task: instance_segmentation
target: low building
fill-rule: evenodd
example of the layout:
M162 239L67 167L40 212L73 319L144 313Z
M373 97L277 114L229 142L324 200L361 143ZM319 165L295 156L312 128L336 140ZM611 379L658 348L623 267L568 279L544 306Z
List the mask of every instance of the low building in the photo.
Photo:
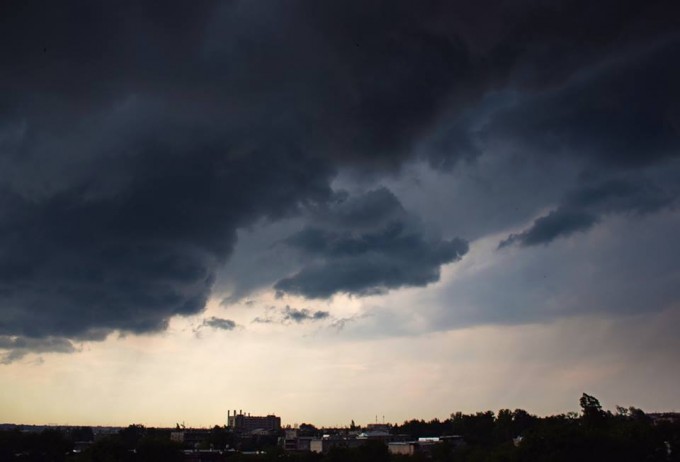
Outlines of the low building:
M297 451L303 452L307 452L311 451L311 441L315 438L313 437L298 437L297 442Z
M393 437L389 432L378 430L371 430L364 432L360 433L357 437L357 439L368 440L377 440L381 441L386 442L392 441Z
M433 449L439 445L445 443L449 444L452 448L456 448L465 444L463 438L460 436L455 435L453 436L429 437L418 438L418 440L410 441L396 441L388 443L388 450L391 454L406 455L414 455L418 454L430 456Z
M367 432L382 432L389 433L391 429L390 425L389 424L381 423L369 423L366 427Z
M390 454L404 455L411 456L416 454L418 447L418 443L414 441L410 441L406 442L388 442L388 450Z
M325 454L334 448L355 448L365 444L366 440L364 439L348 438L340 436L329 436L321 438L313 438L309 440L309 451L316 453L321 453Z
M285 451L304 452L310 452L310 441L316 438L309 436L300 436L298 430L294 429L286 429L283 437L279 439L279 444Z

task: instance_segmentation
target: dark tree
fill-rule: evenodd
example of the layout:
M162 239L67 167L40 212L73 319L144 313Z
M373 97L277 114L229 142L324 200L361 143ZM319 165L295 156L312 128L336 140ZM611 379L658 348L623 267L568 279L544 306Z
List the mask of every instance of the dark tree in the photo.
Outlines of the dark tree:
M593 396L583 393L583 394L579 401L582 411L583 420L586 425L596 426L600 426L604 424L604 421L607 416L607 412L603 411L599 400Z
M145 462L181 462L183 459L183 454L180 445L172 441L163 438L145 437L140 440L137 449L137 454L139 455L139 459Z
M119 435L122 443L128 449L135 449L138 443L145 434L147 429L142 425L137 424L133 424L119 431Z

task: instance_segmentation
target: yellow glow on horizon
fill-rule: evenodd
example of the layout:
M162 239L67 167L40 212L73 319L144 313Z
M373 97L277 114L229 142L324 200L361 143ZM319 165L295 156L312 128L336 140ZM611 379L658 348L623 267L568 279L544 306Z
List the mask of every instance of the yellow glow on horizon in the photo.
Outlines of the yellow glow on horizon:
M4 392L0 402L4 421L28 424L119 425L138 423L150 426L171 426L183 422L189 426L202 427L225 424L227 410L240 409L256 414L274 413L281 416L284 424L311 422L318 425L347 425L352 419L359 423L372 422L376 414L396 423L411 418L445 418L453 411L473 412L504 407L521 407L536 413L554 413L577 409L576 397L585 389L597 394L611 407L618 403L652 407L656 401L673 395L676 373L671 370L654 378L658 388L645 404L624 398L641 385L621 383L621 377L632 377L637 366L644 371L644 364L613 368L609 356L616 352L602 347L625 348L616 330L641 330L637 322L615 325L610 321L583 318L540 325L481 327L409 337L364 339L342 337L344 332L312 325L259 326L227 331L205 328L194 331L201 317L173 319L167 332L160 335L112 337L103 342L84 344L81 352L69 355L46 354L42 365L29 358L3 367L0 385ZM211 303L205 315L226 315L230 310ZM653 332L672 315L667 313L658 316L647 331ZM595 331L605 337L598 341L582 334ZM574 345L574 338L580 335L591 340Z

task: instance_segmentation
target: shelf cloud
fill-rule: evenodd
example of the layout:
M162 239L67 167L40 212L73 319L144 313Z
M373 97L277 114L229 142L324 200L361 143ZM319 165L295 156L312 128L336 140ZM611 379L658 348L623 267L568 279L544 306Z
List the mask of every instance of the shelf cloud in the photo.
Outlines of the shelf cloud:
M238 232L265 221L274 228L285 219L299 219L303 226L294 233L283 232L276 245L296 254L296 262L272 277L271 288L281 294L322 300L338 294L375 295L406 287L426 287L440 280L442 266L463 260L474 243L466 237L437 230L415 210L404 205L407 194L381 184L417 163L436 171L461 175L483 167L485 159L501 152L513 157L515 168L501 173L508 177L530 165L539 175L545 163L564 162L579 174L557 202L544 201L528 225L525 216L509 219L488 232L507 236L498 247L530 247L591 230L608 217L666 212L675 204L680 144L680 41L673 1L588 1L430 2L296 1L282 3L270 1L200 2L188 9L183 2L119 2L115 4L10 2L0 15L0 218L0 347L16 359L26 351L75 351L72 342L104 339L110 332L149 333L165 330L171 317L202 313L219 276L238 244ZM473 212L495 185L493 178L474 195L455 198ZM286 315L295 322L325 318L326 311L291 310ZM206 325L219 329L234 329L233 321L210 317ZM461 212L450 220L474 220Z

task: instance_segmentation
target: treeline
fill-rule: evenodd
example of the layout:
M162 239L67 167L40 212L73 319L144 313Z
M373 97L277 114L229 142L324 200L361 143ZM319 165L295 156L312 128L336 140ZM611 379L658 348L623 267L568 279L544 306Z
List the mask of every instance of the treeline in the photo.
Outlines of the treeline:
M22 432L18 429L10 430L0 431L0 461L26 460L29 461L59 461L64 459L66 453L73 450L73 438L64 431L56 429L47 429L40 432Z
M390 454L387 444L374 440L355 448L333 448L326 454L286 452L275 444L276 438L241 439L223 427L214 427L200 444L200 448L236 448L242 451L263 451L259 455L225 452L212 460L232 462L422 462L589 462L593 461L642 462L680 462L680 421L672 419L653 419L639 409L617 407L615 412L603 410L597 398L584 394L580 399L581 412L545 417L534 416L521 409L479 412L472 414L455 413L445 420L412 420L391 427L392 435L407 435L414 440L420 437L461 435L466 443L461 446L452 440L430 445L424 450L411 456ZM51 429L38 433L16 431L0 431L0 461L56 462L179 462L185 459L181 445L170 441L170 430L147 428L140 425L131 425L115 434L97 438L77 452L77 443L93 436L89 428L64 430ZM310 436L321 431L309 424L302 429Z
M451 448L444 444L439 445L430 455L423 454L420 458L436 461L541 462L566 462L615 461L619 462L664 461L680 461L680 421L655 421L637 408L617 408L616 413L602 410L596 398L585 395L581 400L582 412L539 418L519 409L514 411L502 410L496 414L491 411L470 414L454 413L449 419L432 421L412 420L393 428L393 433L409 434L415 437L438 435L461 435L467 444L459 448ZM384 460L399 460L393 456Z
M392 427L391 433L397 435L401 434L408 435L416 439L422 437L449 435L461 435L469 445L479 445L488 446L509 441L540 425L541 419L520 409L512 411L504 409L496 414L492 411L480 412L473 414L464 414L460 412L452 414L450 418L443 420L435 419L428 421L414 419Z
M85 427L66 430L58 429L47 429L40 432L23 432L18 429L0 432L0 461L46 462L180 462L184 460L181 446L170 440L170 431L166 429L145 428L141 425L131 425L114 434L103 436L95 441L91 428ZM81 444L85 442L92 444Z

